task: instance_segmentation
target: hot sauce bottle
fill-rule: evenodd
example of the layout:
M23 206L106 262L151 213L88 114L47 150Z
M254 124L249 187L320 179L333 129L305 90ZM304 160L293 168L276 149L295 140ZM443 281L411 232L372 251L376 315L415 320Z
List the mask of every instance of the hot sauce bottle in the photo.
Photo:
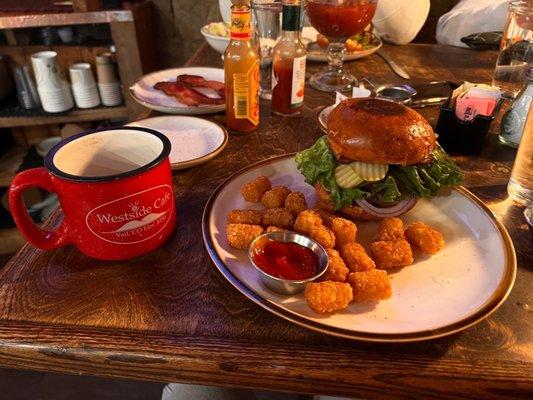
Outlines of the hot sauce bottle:
M282 19L282 35L280 40L276 45L273 50L272 85L272 108L274 113L280 115L288 116L300 113L304 99L305 72L306 60L306 48L300 40L300 5L298 0L283 0Z
M231 21L230 42L224 54L224 62L226 93L226 116L228 129L233 133L240 134L245 134L256 130L259 122L259 52L252 38L251 19L251 10L249 4L233 4L231 8Z

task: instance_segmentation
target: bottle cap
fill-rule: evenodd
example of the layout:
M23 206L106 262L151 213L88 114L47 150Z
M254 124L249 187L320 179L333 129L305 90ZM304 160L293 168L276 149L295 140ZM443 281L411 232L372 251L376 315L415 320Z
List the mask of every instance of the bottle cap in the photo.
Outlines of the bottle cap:
M287 31L300 31L300 16L301 8L299 4L295 4L290 2L284 2L282 10L282 30Z

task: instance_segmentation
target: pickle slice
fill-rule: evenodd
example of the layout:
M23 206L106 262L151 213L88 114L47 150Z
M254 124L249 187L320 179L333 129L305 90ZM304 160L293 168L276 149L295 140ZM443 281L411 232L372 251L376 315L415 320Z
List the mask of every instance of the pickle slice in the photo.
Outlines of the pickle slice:
M334 172L335 182L342 188L348 189L354 187L358 185L364 181L360 176L358 176L350 164L341 164L337 166Z
M349 164L355 173L361 178L366 181L373 182L378 181L384 178L387 173L388 169L388 164L373 164L357 161Z

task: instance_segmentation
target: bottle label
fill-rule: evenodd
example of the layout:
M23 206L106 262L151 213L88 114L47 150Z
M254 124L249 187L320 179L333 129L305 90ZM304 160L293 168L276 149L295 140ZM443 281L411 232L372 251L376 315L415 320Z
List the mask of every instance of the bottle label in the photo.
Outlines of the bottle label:
M303 103L304 97L305 76L306 60L306 56L302 56L293 59L292 83L291 90L291 108L295 108L299 107Z
M249 8L242 9L232 8L231 19L231 23L230 38L233 39L243 40L247 40L251 39L251 13Z
M234 106L235 119L247 119L255 125L258 125L259 121L259 62L257 59L246 74L241 74L237 73L233 74Z

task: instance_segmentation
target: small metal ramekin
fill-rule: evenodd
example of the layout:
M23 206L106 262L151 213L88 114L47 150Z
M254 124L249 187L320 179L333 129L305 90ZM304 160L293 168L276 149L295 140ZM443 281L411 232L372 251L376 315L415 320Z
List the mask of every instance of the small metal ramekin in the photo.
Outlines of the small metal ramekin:
M326 271L328 266L329 260L326 250L320 244L308 237L294 232L286 231L276 232L265 233L256 238L249 247L248 252L248 256L252 264L259 272L263 283L270 289L277 293L287 295L292 295L300 292L304 290L307 283L315 280L321 277ZM299 244L312 250L317 255L319 266L319 271L315 276L302 280L293 280L280 278L272 276L263 271L260 267L256 265L253 259L253 253L259 242L268 239L284 242L289 242Z

